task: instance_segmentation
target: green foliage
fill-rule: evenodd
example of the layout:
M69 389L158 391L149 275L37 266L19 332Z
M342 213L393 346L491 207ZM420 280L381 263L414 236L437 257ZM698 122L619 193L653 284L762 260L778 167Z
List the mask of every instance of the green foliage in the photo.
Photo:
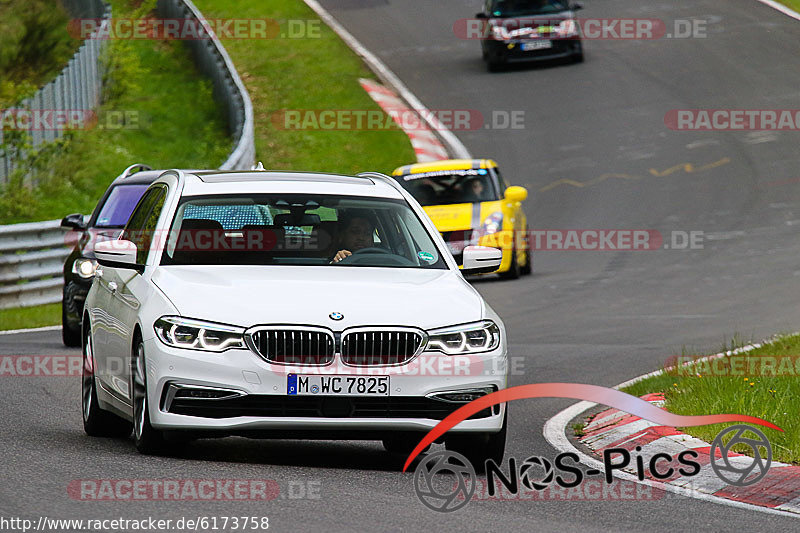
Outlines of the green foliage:
M6 309L0 310L0 330L9 330L47 326L60 324L61 318L61 303L43 305L23 308Z
M212 97L211 82L197 72L188 50L180 41L131 40L110 42L103 60L108 69L103 104L97 112L98 122L91 128L69 132L62 141L31 150L27 136L13 131L5 131L5 150L26 154L24 160L18 161L24 168L16 172L5 186L0 187L0 225L58 218L72 212L89 213L110 182L124 168L134 162L148 163L155 168L215 168L224 161L233 146L222 113ZM133 7L127 1L111 0L114 17L133 18L146 16L155 6L155 0L148 0ZM119 122L118 117L126 117L126 122ZM27 173L27 181L21 179Z
M0 4L0 81L0 108L9 106L35 92L36 88L46 83L57 75L79 47L80 42L70 36L68 29L69 16L59 5L54 6L52 0L2 0Z
M797 416L796 407L797 399L800 395L800 336L784 336L746 353L727 357L715 362L698 362L685 366L668 368L667 372L644 380L624 389L627 393L638 396L653 392L664 392L666 401L666 408L672 412L684 415L697 415L731 413L761 417L781 427L784 432L761 428L772 443L775 460L800 464L800 420ZM710 442L724 425L712 425L681 429L686 433ZM775 365L764 365L765 361L775 361Z

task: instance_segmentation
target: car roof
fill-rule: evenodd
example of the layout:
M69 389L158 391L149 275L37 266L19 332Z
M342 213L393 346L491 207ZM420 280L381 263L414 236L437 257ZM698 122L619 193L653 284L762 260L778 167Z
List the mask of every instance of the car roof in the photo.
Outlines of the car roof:
M124 183L127 184L150 184L162 174L166 170L145 170L124 176L118 176L111 184L116 185Z
M421 163L406 165L398 168L393 172L392 176L399 176L412 174L453 170L483 169L496 168L497 164L494 160L488 159L451 159L425 163Z
M205 171L187 172L182 196L230 194L302 193L380 197L400 199L404 196L393 184L383 180L367 176L354 176L316 172L284 171L269 171L256 170L252 171Z

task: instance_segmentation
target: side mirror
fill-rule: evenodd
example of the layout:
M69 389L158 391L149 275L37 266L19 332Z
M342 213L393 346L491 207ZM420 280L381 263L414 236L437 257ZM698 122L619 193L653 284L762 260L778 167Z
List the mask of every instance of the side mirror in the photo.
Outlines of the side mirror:
M522 202L526 200L528 196L528 192L524 187L516 186L511 186L506 189L505 194L505 199L511 202L516 202L514 203Z
M482 12L478 13L475 16L476 19L487 19L489 18L487 14Z
M462 273L466 275L488 273L494 272L500 267L502 259L502 251L494 248L481 246L467 246L463 252L463 264Z
M136 261L137 255L137 247L133 242L125 240L111 240L107 241L100 241L95 244L94 252L98 262L102 266L142 270L141 265L137 265Z
M570 7L571 10L576 11L580 10L584 8L584 6L582 2L574 2Z
M84 215L77 213L68 215L61 220L60 226L63 228L73 230L77 230L81 231L86 229L86 224L84 220Z

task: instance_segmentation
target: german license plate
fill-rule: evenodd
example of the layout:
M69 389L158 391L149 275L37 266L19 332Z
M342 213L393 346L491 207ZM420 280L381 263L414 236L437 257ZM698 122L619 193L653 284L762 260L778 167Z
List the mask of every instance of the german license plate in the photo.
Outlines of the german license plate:
M529 51L546 49L550 49L553 45L551 40L536 40L528 42L522 44L522 51Z
M288 374L287 395L310 396L318 395L335 396L389 396L390 386L389 376L332 376Z

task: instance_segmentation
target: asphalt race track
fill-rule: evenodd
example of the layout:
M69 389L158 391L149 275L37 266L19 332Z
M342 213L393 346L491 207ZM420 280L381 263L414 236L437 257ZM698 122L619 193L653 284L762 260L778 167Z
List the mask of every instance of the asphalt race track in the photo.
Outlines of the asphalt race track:
M665 127L664 116L670 109L795 109L800 95L800 23L753 0L640 1L632 0L587 0L580 17L660 18L709 20L707 39L588 40L585 64L514 68L494 75L486 72L477 42L456 39L451 28L455 19L473 16L481 4L476 0L323 0L323 6L394 70L430 109L525 111L525 129L456 132L475 156L496 158L510 182L529 187L528 222L537 229L655 229L669 238L670 232L703 231L703 249L623 252L545 251L535 253L534 276L511 282L484 280L475 285L505 320L514 356L523 356L524 375L513 376L512 384L564 381L611 386L659 367L671 354L713 351L736 334L747 340L800 329L800 152L797 132L676 132ZM269 515L271 528L280 531L547 531L688 530L797 531L796 520L672 495L656 502L473 502L455 514L429 512L416 498L409 475L375 443L226 440L193 442L176 459L138 456L131 441L87 439L81 426L79 378L3 378L1 382L3 478L0 488L0 515L17 516L79 518ZM100 478L275 479L286 496L268 503L84 502L71 499L66 488L71 480ZM509 456L556 455L541 435L544 422L571 402L561 400L526 400L511 405ZM1 354L78 354L61 346L58 331L0 337ZM319 486L320 499L294 499L286 492L289 483Z

